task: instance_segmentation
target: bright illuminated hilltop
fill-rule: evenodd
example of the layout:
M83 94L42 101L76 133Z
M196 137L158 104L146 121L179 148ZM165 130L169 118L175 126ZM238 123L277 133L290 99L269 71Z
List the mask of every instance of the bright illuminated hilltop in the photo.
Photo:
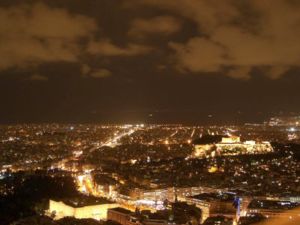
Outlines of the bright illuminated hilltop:
M219 155L227 155L250 154L260 154L274 151L270 143L266 141L260 142L253 141L251 140L241 141L240 137L236 136L209 135L206 135L194 141L194 148L193 157L213 157Z

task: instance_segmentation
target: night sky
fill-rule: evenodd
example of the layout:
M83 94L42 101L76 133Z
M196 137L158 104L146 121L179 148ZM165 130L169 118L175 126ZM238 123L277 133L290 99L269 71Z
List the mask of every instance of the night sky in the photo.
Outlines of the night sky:
M196 124L256 122L279 113L300 112L300 0L254 0L248 1L230 0L72 0L27 1L23 0L0 0L0 123L78 122L115 123L143 122L156 123L192 123Z

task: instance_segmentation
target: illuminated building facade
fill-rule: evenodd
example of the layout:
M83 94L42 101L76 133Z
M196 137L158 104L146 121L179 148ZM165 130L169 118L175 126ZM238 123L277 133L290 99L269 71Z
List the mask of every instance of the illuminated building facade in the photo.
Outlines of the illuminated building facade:
M223 193L205 193L187 198L187 202L190 204L194 204L196 207L200 208L202 212L202 216L201 221L204 222L208 217L217 216L221 215L224 216L232 218L236 218L238 211L238 210L240 206L234 206L235 197L233 194Z
M256 200L256 199L251 201L248 208L247 213L248 216L254 214L260 214L266 217L267 218L273 218L271 217L279 218L300 219L300 209L298 208L299 204L294 202L286 201L266 200Z
M132 212L123 208L116 208L108 210L108 220L114 221L122 225L171 225L169 224L176 225L188 225L199 224L199 221L201 213L200 209L199 209L184 202L177 202L171 204L169 209L157 211L153 213L147 210L139 211L141 210L136 210L136 212Z
M109 209L107 215L107 219L113 221L114 221L122 225L131 225L140 224L135 217L131 216L132 212L126 209L122 208L116 208L112 209Z
M206 192L212 192L218 190L213 188L205 187L191 187L181 188L167 187L169 188L148 190L140 189L136 188L130 192L130 199L134 201L136 205L140 207L142 206L146 206L150 209L163 209L164 207L163 205L165 200L166 200L170 202L174 202L176 199L182 201L186 201L187 196L191 196Z
M239 137L235 136L231 136L229 137L217 137L216 139L212 139L206 142L198 143L197 142L194 146L194 151L193 156L196 157L204 157L211 156L213 157L217 155L226 155L249 154L257 154L271 152L273 151L273 149L270 143L271 142L263 141L265 142L246 141L242 142Z
M107 213L108 209L118 207L118 204L112 203L105 204L89 205L76 207L75 205L69 205L61 201L59 201L49 200L49 209L48 211L49 215L54 215L54 219L60 219L64 217L73 217L79 219L85 219L89 218L97 220L106 220L107 218Z

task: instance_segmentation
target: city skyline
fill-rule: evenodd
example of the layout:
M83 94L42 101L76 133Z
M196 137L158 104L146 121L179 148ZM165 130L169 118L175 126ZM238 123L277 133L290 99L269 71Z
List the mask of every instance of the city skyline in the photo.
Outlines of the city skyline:
M300 43L300 0L42 0L0 0L0 225L211 225L297 225L300 220Z

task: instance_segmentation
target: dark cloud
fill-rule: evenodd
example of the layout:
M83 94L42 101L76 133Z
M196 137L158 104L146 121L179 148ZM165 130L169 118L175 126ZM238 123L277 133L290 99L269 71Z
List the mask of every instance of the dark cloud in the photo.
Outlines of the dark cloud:
M87 64L83 64L82 66L81 64L81 73L84 77L97 78L106 78L112 75L112 72L110 70L103 68L92 68L88 65Z
M67 62L86 63L81 60L88 54L92 57L109 57L118 56L123 57L142 56L150 54L154 51L164 51L173 67L179 69L180 72L205 73L209 72L222 74L232 78L247 80L251 78L251 72L255 68L262 68L263 74L272 79L278 79L293 67L298 67L300 60L300 46L298 39L300 32L300 6L292 1L278 0L272 3L266 0L255 0L247 3L231 0L218 1L214 0L164 0L142 0L138 1L125 1L125 5L132 7L119 7L120 11L129 13L133 9L137 7L139 12L136 17L127 15L127 31L121 37L110 32L106 33L107 27L100 27L99 18L95 19L95 15L72 13L66 8L61 8L40 3L34 4L23 4L0 8L0 55L2 59L0 63L0 70L16 67L20 68L45 63L63 61ZM183 42L176 39L174 35L184 29L182 19L197 24L197 33L189 37ZM150 40L161 35L172 35L167 39L158 40L154 42ZM142 12L148 13L151 5L152 16L141 17ZM161 16L158 10L165 10ZM120 23L124 24L120 16ZM141 43L140 38L145 39Z
M152 49L151 47L138 44L130 43L126 46L125 47L121 47L112 43L113 42L107 39L102 39L102 40L90 42L87 48L87 52L94 55L111 56L132 56L141 55L149 53Z
M292 4L291 1L279 0L275 1L261 0L255 0L248 2L248 6L242 6L239 1L229 0L220 1L214 0L167 0L163 1L157 0L143 0L134 2L137 4L142 4L172 11L198 24L199 36L192 37L185 43L178 43L170 42L169 46L175 51L176 55L177 66L182 70L193 72L222 72L224 67L234 67L227 75L234 78L247 79L250 77L251 68L260 67L268 67L264 74L268 77L275 79L281 77L293 66L299 66L300 58L300 45L298 39L300 32L300 8L299 4ZM245 7L250 9L245 11Z
M28 4L6 7L8 8L0 8L0 70L3 70L15 67L25 67L36 64L61 61L72 62L76 62L81 53L79 42L82 38L87 38L91 36L94 31L98 29L94 20L85 16L72 14L65 9L52 8L42 3L31 5L26 5Z

